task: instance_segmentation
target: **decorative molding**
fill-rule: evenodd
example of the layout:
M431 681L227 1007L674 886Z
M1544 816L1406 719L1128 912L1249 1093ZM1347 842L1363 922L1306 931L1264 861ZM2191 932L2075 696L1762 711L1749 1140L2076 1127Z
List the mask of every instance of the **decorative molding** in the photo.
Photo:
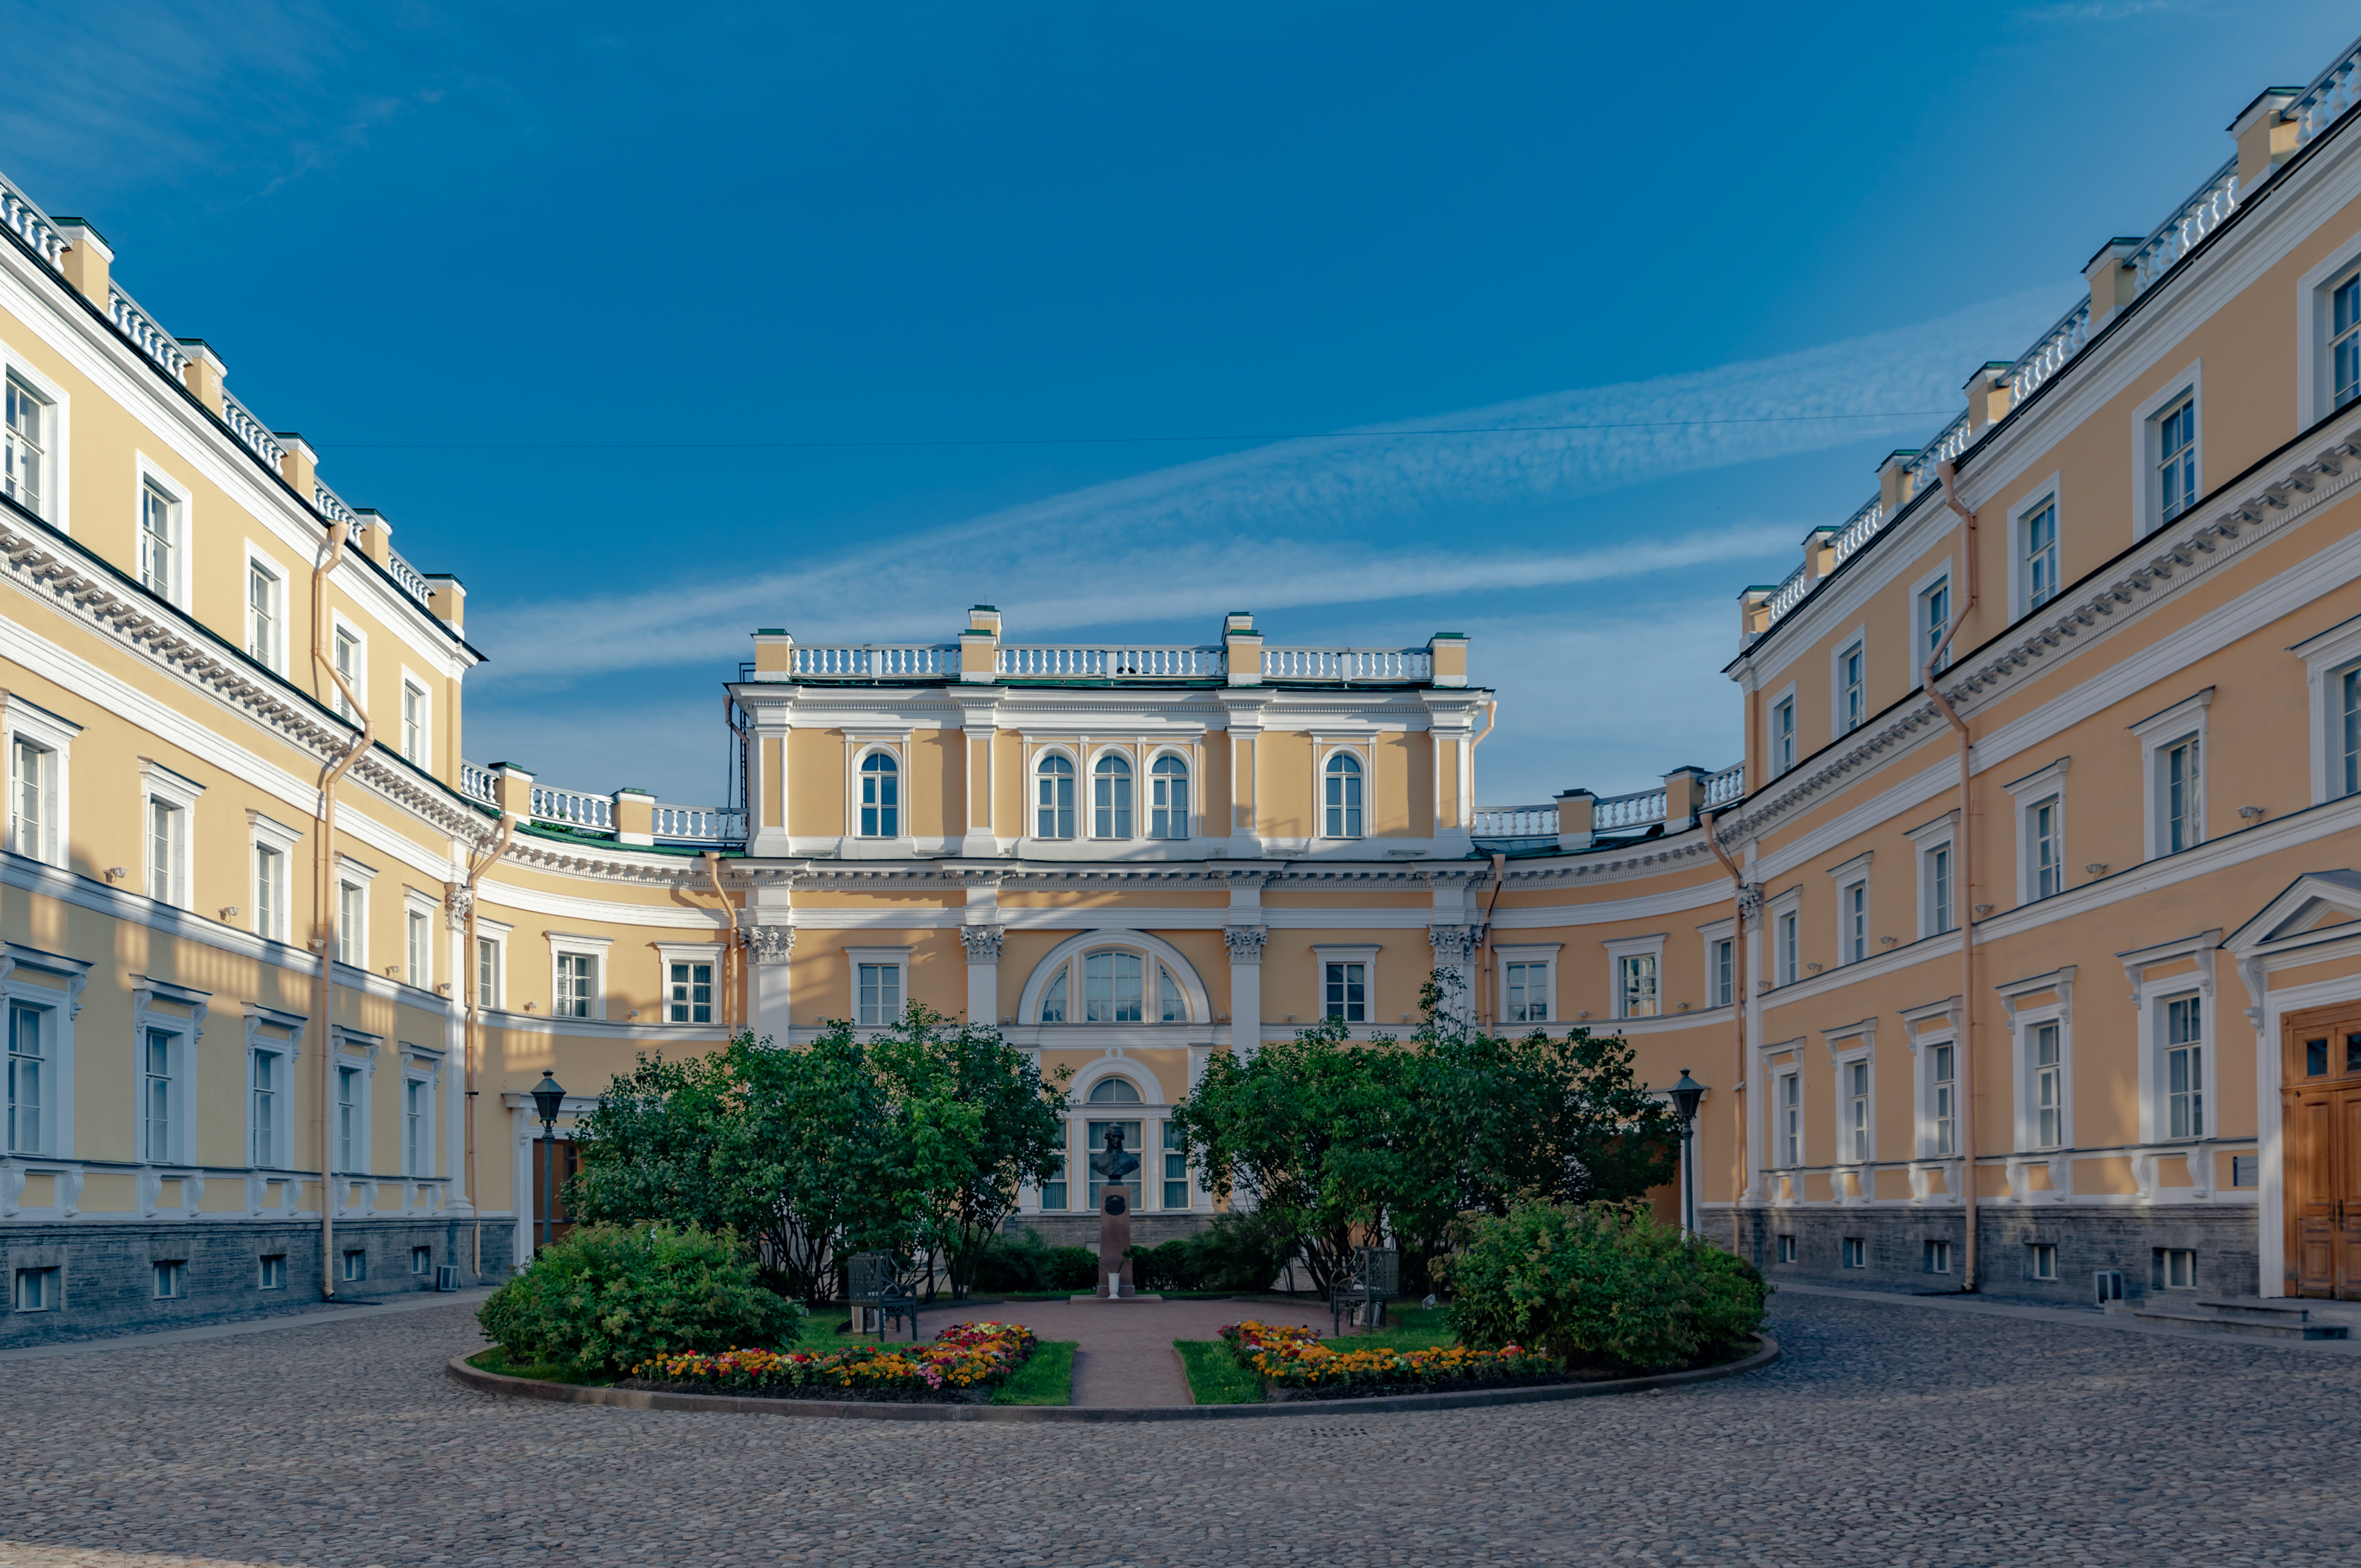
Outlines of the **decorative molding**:
M1002 927L995 925L985 926L963 925L959 927L960 938L965 949L968 962L972 965L996 965L1001 959L1005 932Z
M1482 925L1433 925L1427 927L1427 935L1437 964L1465 965L1472 962L1482 943L1485 928Z
M796 940L796 929L794 926L758 925L743 929L741 938L756 964L763 966L784 964L789 962Z
M1233 965L1258 965L1262 962L1265 945L1268 935L1268 927L1260 926L1226 926L1222 932Z

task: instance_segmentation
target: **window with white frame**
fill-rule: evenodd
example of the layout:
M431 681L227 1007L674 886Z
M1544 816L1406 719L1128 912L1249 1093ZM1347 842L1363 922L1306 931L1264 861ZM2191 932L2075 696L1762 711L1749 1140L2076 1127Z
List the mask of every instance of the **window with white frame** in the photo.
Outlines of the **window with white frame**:
M2181 393L2167 408L2154 418L2157 468L2154 491L2157 500L2156 522L2158 526L2179 516L2197 499L2197 409L2194 395Z
M334 1068L335 1100L333 1135L335 1141L335 1170L352 1173L365 1168L367 1125L367 1075L363 1064L339 1061Z
M1832 870L1831 875L1836 884L1839 917L1838 948L1839 965L1866 960L1872 950L1869 873L1871 856L1864 854Z
M1323 1017L1347 1023L1367 1022L1368 1015L1367 965L1356 961L1331 961L1323 964Z
M713 1022L714 964L708 959L679 959L666 963L666 1016L669 1023L707 1024Z
M404 909L404 978L410 985L423 989L432 986L433 912L429 909L412 905Z
M2030 1090L2030 1102L2026 1122L2030 1148L2053 1149L2064 1146L2066 1132L2066 1086L2062 1024L2056 1019L2030 1023L2024 1028L2025 1050Z
M2337 729L2337 773L2340 795L2361 793L2361 667L2343 671L2336 681L2335 696Z
M862 1027L887 1028L900 1022L908 1001L908 968L911 949L905 948L851 948L844 949L851 971L854 1022Z
M1774 702L1771 709L1770 738L1772 776L1776 777L1794 768L1797 759L1797 734L1795 698L1792 691Z
M1955 929L1958 924L1957 895L1956 811L1906 831L1916 857L1917 879L1917 937L1923 938L1942 935Z
M1039 1022L1047 1024L1063 1024L1071 1021L1070 976L1068 969L1061 967L1049 979L1044 986L1039 1011Z
M476 1005L481 1008L497 1008L503 1004L505 958L503 935L484 932L479 919L474 960L474 976L476 987Z
M1184 991L1168 967L1159 963L1157 967L1158 989L1155 1017L1161 1023L1189 1022L1191 1014Z
M1800 954L1800 900L1796 894L1789 894L1784 900L1773 904L1771 919L1774 983L1781 985L1794 984L1802 980L1804 972Z
M258 557L249 556L247 565L247 652L253 659L274 671L282 669L285 630L284 575Z
M2164 856L2193 848L2205 839L2204 735L2213 688L2209 687L2195 696L2129 727L2140 740L2147 784L2146 817L2150 856Z
M1554 1016L1554 967L1561 944L1496 945L1492 950L1499 975L1500 1019L1501 1023L1533 1025L1546 1022Z
M2304 661L2310 695L2310 722L2312 771L2311 799L2313 805L2361 793L2361 617L2356 617L2294 645L2290 651Z
M1919 643L1916 663L1922 671L1927 662L1942 645L1949 625L1951 598L1949 577L1945 576L1920 590L1917 596ZM1949 657L1948 650L1936 666L1938 671L1948 667Z
M1323 771L1323 836L1332 839L1356 839L1364 836L1364 769L1358 757L1345 751L1330 755Z
M249 1048L247 1078L248 1157L256 1168L284 1169L291 1165L292 1127L295 1106L292 1066L295 1057L293 1043L262 1036Z
M2163 1032L2161 1067L2162 1135L2169 1138L2201 1138L2206 1135L2203 997L2192 994L2168 999L2161 1003Z
M1150 785L1149 838L1163 839L1184 839L1190 837L1190 789L1188 763L1180 757L1167 754L1157 758L1150 766Z
M1662 989L1664 938L1662 934L1610 940L1604 945L1609 963L1613 1015L1620 1020L1661 1016L1664 1005Z
M333 658L335 670L353 692L366 702L364 685L366 659L366 644L361 633L339 620L333 631ZM357 713L342 688L335 689L333 706L339 716L355 722L358 721Z
M2021 514L2015 523L2017 544L2015 563L2021 613L2030 613L2045 606L2060 589L2060 567L2058 533L2059 506L2053 494Z
M183 532L181 499L153 477L144 477L139 490L138 543L138 577L142 586L169 602L179 603Z
M0 697L0 725L4 725L8 771L9 815L8 848L18 854L51 866L65 867L70 841L68 817L70 744L82 728L11 692Z
M247 812L252 853L250 888L253 896L252 916L254 932L267 939L284 942L289 939L290 901L290 875L292 851L302 834L250 808Z
M1791 1069L1776 1075L1773 1104L1776 1124L1774 1132L1779 1165L1786 1169L1800 1167L1804 1162L1804 1109L1801 1069Z
M1134 774L1129 760L1119 755L1108 754L1100 757L1093 769L1092 837L1103 839L1128 839L1134 837Z
M2061 758L2006 785L2013 800L2017 822L2017 902L2022 905L2064 892L2068 886L2064 819L2067 777L2070 758Z
M366 926L367 902L366 883L357 879L340 878L337 890L336 938L336 958L338 962L354 967L366 967L368 948Z
M1039 980L1038 1022L1047 1024L1082 1023L1090 1024L1186 1023L1193 1016L1189 988L1160 954L1134 948L1105 948L1069 956L1056 963Z
M140 1049L140 1141L142 1159L155 1163L169 1163L174 1158L174 1047L177 1036L170 1031L153 1027L143 1030Z
M2350 273L2331 286L2328 350L2332 410L2342 409L2361 396L2361 273Z
M433 1079L430 1071L414 1068L405 1072L402 1083L402 1175L414 1178L432 1175L432 1147Z
M54 440L51 401L12 371L0 378L0 387L5 387L5 421L0 421L0 492L37 516L49 518L49 457Z
M606 1015L604 959L610 939L552 931L544 933L551 945L554 970L553 1014L562 1017L603 1019Z
M1927 1046L1926 1146L1930 1157L1946 1157L1957 1153L1958 1090L1955 1046L1948 1041Z
M1874 1130L1872 1062L1866 1052L1839 1058L1838 1065L1840 1152L1839 1164L1867 1164L1873 1158Z
M2202 363L2193 362L2133 405L2131 434L2136 456L2133 515L2136 537L2143 537L2185 514L2200 497L2203 484L2201 418ZM2312 346L2308 343L2300 347L2299 359L2311 358Z
M1865 639L1856 636L1835 653L1834 685L1835 734L1840 737L1861 726L1867 717Z
M145 796L145 813L148 896L160 903L184 907L188 902L189 810L172 798L152 791Z
M1142 1023L1146 1005L1146 959L1137 952L1113 950L1086 954L1082 961L1084 1023Z
M420 683L405 676L401 685L401 749L402 756L422 768L431 768L432 761L428 693Z
M1036 837L1044 839L1070 839L1075 837L1075 773L1072 761L1060 752L1044 753L1036 763Z
M1734 1005L1736 994L1735 976L1736 967L1735 958L1736 945L1734 938L1721 938L1708 943L1710 1006L1722 1007Z
M51 1035L55 1008L13 999L8 1002L8 1106L7 1153L38 1155L50 1152L49 1130L56 1088Z

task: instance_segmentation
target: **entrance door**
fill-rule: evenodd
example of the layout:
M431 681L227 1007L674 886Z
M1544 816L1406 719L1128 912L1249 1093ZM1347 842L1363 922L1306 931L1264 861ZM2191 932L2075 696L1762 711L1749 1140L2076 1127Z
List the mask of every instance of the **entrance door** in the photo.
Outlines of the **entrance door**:
M2342 1008L2288 1019L2283 1041L2289 1209L2289 1252L2298 1293L2308 1297L2361 1300L2361 1012Z

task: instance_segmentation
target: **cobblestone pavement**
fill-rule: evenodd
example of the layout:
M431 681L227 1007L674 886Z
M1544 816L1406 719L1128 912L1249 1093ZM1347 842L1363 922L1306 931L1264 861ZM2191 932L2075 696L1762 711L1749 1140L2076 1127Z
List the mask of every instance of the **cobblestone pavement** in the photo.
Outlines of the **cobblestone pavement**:
M2247 1342L2194 1340L1790 1294L1773 1315L1787 1358L1768 1371L1680 1391L1499 1409L1108 1427L915 1425L634 1411L501 1400L450 1383L441 1362L480 1343L462 1309L435 1309L355 1322L13 1363L0 1372L0 1565L439 1564L972 1563L1030 1564L1697 1563L1787 1564L2353 1563L2361 1516L2361 1362Z

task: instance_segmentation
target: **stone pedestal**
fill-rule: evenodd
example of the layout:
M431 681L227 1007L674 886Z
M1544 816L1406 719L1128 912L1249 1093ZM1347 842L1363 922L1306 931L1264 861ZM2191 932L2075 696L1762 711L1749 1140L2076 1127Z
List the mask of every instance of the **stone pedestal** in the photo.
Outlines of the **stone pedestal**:
M1133 1261L1125 1255L1131 1244L1131 1221L1128 1198L1122 1189L1108 1190L1102 1201L1099 1242L1100 1268L1094 1294L1103 1299L1136 1296Z

